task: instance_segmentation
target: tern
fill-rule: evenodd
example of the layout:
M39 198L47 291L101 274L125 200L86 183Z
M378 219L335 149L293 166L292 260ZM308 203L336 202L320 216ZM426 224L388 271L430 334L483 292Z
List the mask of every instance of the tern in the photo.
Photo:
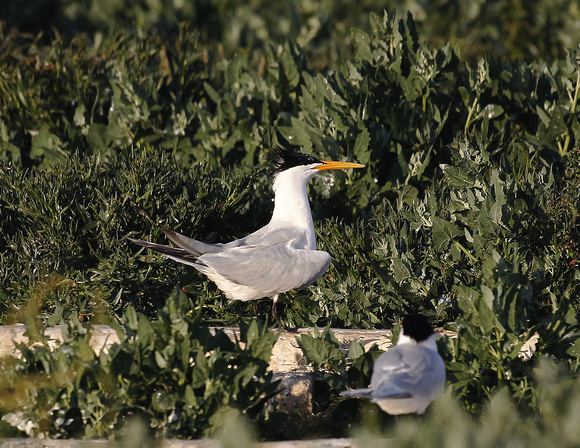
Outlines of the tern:
M315 233L307 190L307 182L321 171L328 170L365 167L357 163L334 161L324 161L307 154L292 152L280 148L276 150L275 165L273 172L274 208L271 220L267 225L245 237L227 243L209 244L190 238L168 229L163 229L164 235L178 247L157 244L137 239L127 238L131 242L158 252L175 261L192 266L212 280L229 300L252 301L266 297L273 298L273 315L280 324L275 305L280 294L295 289L302 289L312 284L328 269L331 257L328 252L317 250Z
M418 314L406 316L402 321L402 330L397 343L394 347L379 356L374 365L370 387L342 392L343 395L367 398L378 404L386 412L393 415L414 413L423 414L430 403L442 393L445 387L446 379L446 373L445 364L437 349L436 340L436 335L425 316Z

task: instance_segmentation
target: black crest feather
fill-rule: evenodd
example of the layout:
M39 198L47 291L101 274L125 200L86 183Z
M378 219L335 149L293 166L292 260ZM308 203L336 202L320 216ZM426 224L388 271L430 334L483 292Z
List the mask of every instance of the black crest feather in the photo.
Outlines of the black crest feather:
M425 316L421 314L413 314L406 316L403 320L402 325L404 334L414 339L415 341L420 342L427 339L433 332L433 329L429 322Z
M310 155L302 153L289 151L282 148L276 148L274 151L274 155L273 160L274 166L272 170L273 175L277 174L295 166L308 165L322 162L320 160Z

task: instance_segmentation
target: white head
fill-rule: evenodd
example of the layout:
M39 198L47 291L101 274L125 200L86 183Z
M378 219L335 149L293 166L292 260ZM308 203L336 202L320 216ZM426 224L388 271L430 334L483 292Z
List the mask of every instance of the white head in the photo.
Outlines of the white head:
M361 164L348 162L328 161L324 161L307 154L297 152L293 152L278 148L276 152L275 166L272 172L274 180L274 191L281 184L287 181L294 182L301 180L304 186L314 175L323 170L327 170L365 167Z

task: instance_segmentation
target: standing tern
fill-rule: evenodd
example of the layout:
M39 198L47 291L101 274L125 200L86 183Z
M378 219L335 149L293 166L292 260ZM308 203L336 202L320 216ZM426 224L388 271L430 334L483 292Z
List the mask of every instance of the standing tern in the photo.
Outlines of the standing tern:
M393 415L413 413L423 414L431 401L438 397L444 391L446 380L445 364L437 349L436 336L425 316L417 314L404 317L402 325L403 329L395 346L379 356L374 365L370 387L342 392L343 395L367 398L378 404L386 412Z
M270 223L246 237L223 244L208 244L190 238L168 229L163 230L168 239L179 247L173 247L131 238L126 238L131 242L158 252L174 260L194 267L212 280L228 299L250 301L266 297L273 298L273 314L279 324L276 305L279 295L293 289L302 289L313 283L328 269L331 257L329 253L317 250L315 233L307 191L307 182L320 171L327 170L365 167L357 163L334 161L322 161L310 155L278 149L273 171L274 209Z

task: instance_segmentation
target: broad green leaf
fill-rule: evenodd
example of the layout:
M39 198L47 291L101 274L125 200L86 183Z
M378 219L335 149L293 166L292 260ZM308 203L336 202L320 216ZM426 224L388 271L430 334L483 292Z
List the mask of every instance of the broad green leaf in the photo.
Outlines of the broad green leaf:
M296 338L300 347L309 361L319 364L324 364L330 361L341 359L345 356L336 346L307 334L306 334Z
M307 153L311 151L312 147L311 130L308 124L303 121L293 117L291 119L291 127L284 127L280 129L284 136L292 145L301 146L303 151Z
M30 156L33 158L42 158L46 161L54 161L57 159L66 155L65 150L65 143L56 135L50 132L47 127L43 127L32 135L31 143Z
M139 343L143 346L148 345L146 346L152 345L154 337L154 332L153 327L150 320L144 315L138 312L137 319L138 317L137 338L139 339Z
M138 330L138 317L137 313L134 308L130 305L128 305L124 313L123 318L125 325L127 325L130 329L135 331Z
M489 120L495 119L496 118L500 116L504 113L504 110L502 106L497 104L488 104L488 105L484 107L482 111L479 112L478 117L479 118L485 118Z
M400 283L410 277L410 272L406 264L399 258L393 258L391 261L391 268L393 272L396 282Z
M432 230L433 242L434 246L437 251L443 251L447 249L449 245L454 239L463 234L457 225L453 223L447 221L439 217L433 217L433 223Z
M371 152L369 149L370 135L366 128L363 127L357 136L354 147L353 151L357 161L365 165L369 163L371 154Z
M159 351L155 351L155 359L157 364L161 369L165 369L167 366L167 361Z
M352 28L351 31L352 38L355 46L355 52L356 58L360 60L373 61L373 56L370 45L371 44L371 40L368 34L361 30L356 28Z
M86 109L84 105L85 104L81 104L76 107L75 112L73 119L75 125L81 127L85 125L86 123L85 115Z
M473 187L475 179L467 173L460 169L456 167L442 164L440 166L446 179L453 188L469 188Z
M577 339L573 344L567 351L567 354L576 358L580 358L580 339Z
M355 360L365 354L364 347L362 343L358 341L354 341L350 344L349 349L348 356L351 360Z
M499 179L498 172L494 170L491 181L493 182L494 199L489 211L488 216L494 223L498 224L502 224L502 209L506 204L506 197L504 192L502 183Z

